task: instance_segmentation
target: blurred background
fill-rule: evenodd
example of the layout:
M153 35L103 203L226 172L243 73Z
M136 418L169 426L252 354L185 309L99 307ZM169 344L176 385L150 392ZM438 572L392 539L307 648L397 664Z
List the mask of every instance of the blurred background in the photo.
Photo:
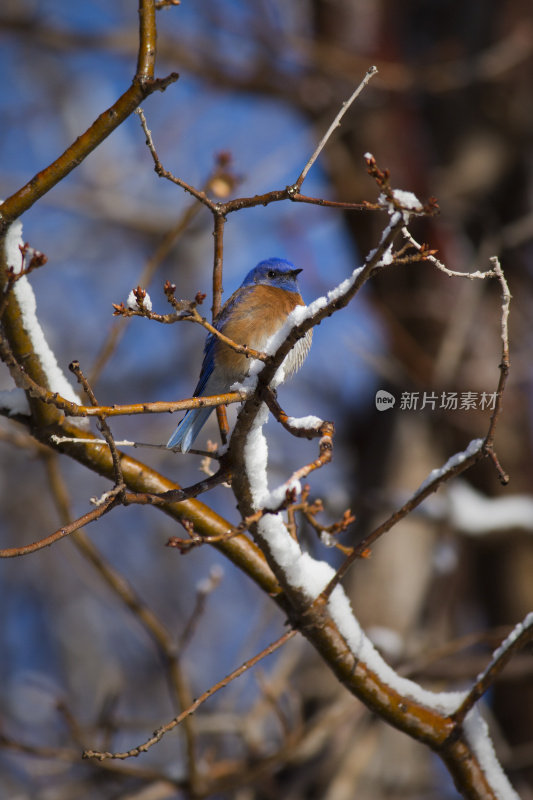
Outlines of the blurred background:
M441 214L411 227L453 271L488 270L490 256L499 255L513 295L511 310L511 373L496 437L496 450L512 481L503 488L492 465L484 462L426 503L376 545L371 558L354 566L347 583L356 614L391 664L433 689L460 688L473 679L506 632L533 607L532 385L532 312L533 18L527 0L432 1L304 0L289 4L276 0L183 2L158 12L158 76L179 70L180 80L142 105L164 167L197 187L232 196L258 194L293 183L335 114L373 63L380 71L347 115L303 186L307 195L354 202L377 198L362 157L369 150L397 187L439 200ZM350 506L357 520L341 540L348 545L361 538L409 496L432 469L487 431L490 410L401 409L402 393L493 393L499 380L501 297L496 283L448 278L427 263L385 269L349 306L316 329L311 353L299 375L280 391L280 401L290 415L316 414L336 423L335 461L310 479L312 496L324 500L324 522L334 522ZM83 746L132 747L175 713L160 656L136 616L127 611L82 546L68 540L30 557L0 562L0 796L24 799L180 797L187 764L182 734L176 731L136 763L110 769L76 761ZM203 313L209 315L213 245L211 215L181 190L157 177L135 114L23 217L24 240L48 255L49 263L31 276L42 326L62 368L78 358L101 404L174 399L190 396L199 373L204 337L201 327L112 318L112 309L140 282L150 293L155 311L169 311L162 288L166 279L176 284L178 298L207 292ZM334 681L305 642L296 640L206 705L196 718L200 768L221 780L209 796L247 798L452 798L458 795L439 762L426 749L379 722ZM0 117L0 196L9 196L52 160L128 87L134 72L138 37L136 1L4 0L0 12ZM284 618L246 577L207 546L185 556L163 547L177 526L152 510L128 508L104 518L86 532L100 559L119 572L177 640L186 629L207 576L216 584L180 662L193 697L282 633ZM344 279L377 242L387 218L375 212L345 212L301 204L276 203L230 215L224 231L224 289L226 298L258 260L277 254L302 267L301 291L308 302ZM57 529L65 514L78 517L109 484L81 467L43 453L25 432L4 419L0 424L0 529L3 548L33 541ZM514 658L489 696L485 709L502 763L523 798L533 797L533 660L526 650ZM315 456L315 444L291 439L268 423L272 484ZM150 443L165 443L179 418L163 415L113 419L115 437ZM132 454L185 486L200 480L200 459L149 449ZM231 492L221 486L205 500L233 523L238 521ZM304 527L300 534L308 550L334 564L341 560ZM379 412L373 398L381 388L396 396L395 408ZM12 388L11 378L2 365L0 389ZM218 440L214 419L205 436Z

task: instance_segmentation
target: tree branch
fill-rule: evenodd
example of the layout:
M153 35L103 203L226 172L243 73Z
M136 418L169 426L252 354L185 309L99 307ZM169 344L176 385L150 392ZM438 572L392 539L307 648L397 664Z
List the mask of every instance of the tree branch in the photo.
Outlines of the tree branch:
M132 113L142 100L155 91L163 91L180 77L175 72L162 79L154 79L156 29L154 0L139 0L140 29L137 70L130 87L110 108L103 112L87 130L83 133L54 162L37 174L24 186L0 205L0 235L6 231L8 226L74 169Z

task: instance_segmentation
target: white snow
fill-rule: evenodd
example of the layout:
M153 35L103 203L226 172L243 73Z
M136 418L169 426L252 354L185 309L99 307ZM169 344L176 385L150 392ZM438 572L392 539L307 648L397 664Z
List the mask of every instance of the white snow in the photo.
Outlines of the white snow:
M263 403L257 414L247 438L244 448L244 459L253 502L255 511L262 508L265 500L269 495L267 476L268 446L262 431L262 427L268 419L268 407Z
M391 628L376 625L371 627L367 630L367 634L374 645L389 657L398 658L404 653L405 647L405 641L401 634Z
M415 496L421 493L429 484L438 479L450 470L462 463L468 458L480 451L484 441L483 439L475 439L470 442L465 451L459 452L450 457L442 467L432 470L415 492Z
M459 708L467 695L467 691L435 692L424 688L410 679L399 676L385 661L361 628L343 588L340 584L335 587L328 600L328 611L356 660L361 661L384 684L399 695L443 714L450 715ZM328 564L302 551L299 544L289 533L281 513L264 515L257 524L259 534L266 544L272 557L283 572L289 585L301 591L310 602L318 597L335 575L335 570ZM270 493L267 479L268 447L262 428L268 417L268 408L263 404L253 423L244 448L244 461L255 509L276 506L272 501L280 502L289 485L289 481ZM476 706L467 716L465 722L465 734L491 784L496 790L499 800L517 800L517 796L503 772L495 755L485 724ZM280 331L268 344L268 352L274 352L288 334L291 328L324 306L332 296L331 291L326 298L320 298L309 306L296 308ZM442 468L433 470L418 490L419 493L430 483L480 450L484 440L477 439L470 442L465 451L453 455ZM357 270L333 292L343 293L356 278ZM302 418L296 424L309 425L309 418ZM533 624L533 614L527 620L527 624ZM299 484L295 482L294 486L299 492ZM321 423L316 417L313 422Z
M395 691L419 703L447 714L452 713L466 696L466 692L447 692L437 693L424 689L411 680L399 676L383 659L361 628L354 614L347 596L342 586L337 585L327 604L332 617L356 658L364 661L368 668ZM303 592L310 602L320 594L334 576L335 570L325 562L316 559L301 550L300 546L291 536L280 514L267 514L258 521L258 531L266 543L274 560L283 569L289 584ZM263 508L272 498L268 489L267 470L268 447L262 429L268 415L268 409L263 404L252 426L244 450L245 467L248 476L255 509Z
M393 261L393 249L391 244L384 253L380 261L380 265L385 266L390 265Z
M393 191L393 195L396 200L403 208L421 212L423 209L423 205L413 192L396 189Z
M31 341L34 352L38 357L46 374L50 391L56 392L67 400L80 404L81 401L58 364L55 356L48 344L36 314L36 302L33 290L26 276L22 276L14 285L13 290L21 311L22 324ZM21 256L19 245L23 245L22 230L22 225L20 221L16 221L9 227L5 242L7 264L19 272L21 267ZM82 418L72 418L73 424L86 425L86 420Z
M476 756L498 800L520 800L519 796L511 785L498 760L489 733L487 724L481 715L477 705L467 714L463 726L464 732L468 743Z
M505 639L493 653L491 659L491 660L483 672L477 677L477 681L481 680L485 674L489 671L494 663L501 658L504 653L508 650L520 635L533 626L533 612L529 612L523 620L516 625Z
M138 303L134 291L135 290L131 290L128 296L126 304L129 309L137 311L142 309L141 308ZM152 303L150 295L146 291L143 300L143 308L148 311L152 311Z
M291 427L299 429L307 429L318 430L323 423L323 420L316 416L310 415L298 418L292 417L288 417L287 422Z
M465 481L456 480L449 488L447 492L447 517L451 525L463 532L473 535L481 535L495 531L516 528L533 531L533 497L526 495L517 495L493 498L487 497L476 490Z

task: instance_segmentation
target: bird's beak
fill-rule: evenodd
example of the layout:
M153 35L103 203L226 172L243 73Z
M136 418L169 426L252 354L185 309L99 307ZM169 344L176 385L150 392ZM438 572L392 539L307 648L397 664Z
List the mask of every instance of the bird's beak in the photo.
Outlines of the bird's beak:
M302 269L304 268L299 268L291 271L291 274L295 277L304 270Z

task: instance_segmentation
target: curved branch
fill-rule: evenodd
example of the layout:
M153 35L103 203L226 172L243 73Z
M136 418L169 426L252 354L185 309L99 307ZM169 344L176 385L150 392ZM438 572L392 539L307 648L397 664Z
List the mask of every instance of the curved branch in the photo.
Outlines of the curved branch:
M458 694L439 695L426 691L413 682L399 677L382 659L369 642L353 614L347 597L338 582L339 576L324 562L317 562L296 543L280 516L261 519L250 528L285 594L290 623L306 637L346 688L386 721L439 753L465 797L497 800L497 787L491 783L491 775L500 765L487 763L485 742L472 733L478 722L473 704L477 696L474 690L471 704L464 707L463 717L455 719L465 697ZM285 338L259 374L256 392L245 403L238 419L228 452L232 459L233 487L241 514L246 517L265 504L264 497L268 495L266 471L266 452L262 430L266 417L262 409L262 399L278 368L294 343L314 325L347 303L378 265L403 224L402 215L397 208L391 210L391 223L382 235L380 245L366 259L365 266L329 295L327 301L310 305L299 324L287 323ZM447 477L485 455L486 440L476 440L464 454L460 454L444 468ZM422 486L414 497L421 499L443 480L441 470ZM509 294L504 292L503 320L507 318ZM482 723L480 736L485 740L487 736ZM474 716L466 715L471 709Z

